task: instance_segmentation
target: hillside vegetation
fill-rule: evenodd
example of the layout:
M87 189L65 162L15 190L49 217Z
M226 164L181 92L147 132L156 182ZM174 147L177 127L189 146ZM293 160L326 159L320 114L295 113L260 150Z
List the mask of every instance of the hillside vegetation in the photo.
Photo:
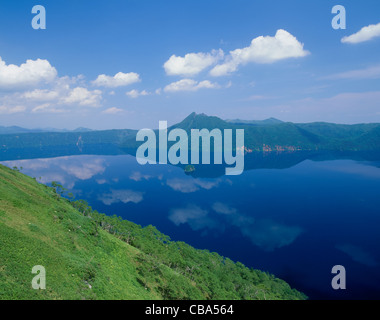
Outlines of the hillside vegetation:
M15 170L0 166L0 299L306 299L305 295L293 289L285 282L265 272L249 269L240 263L236 263L215 253L195 249L182 242L175 242L152 226L142 227L114 216L108 217L93 210L83 201L71 202L60 195L62 189L56 184L56 188L47 187ZM46 270L46 290L32 290L31 282L34 276L31 272L34 265L43 265Z

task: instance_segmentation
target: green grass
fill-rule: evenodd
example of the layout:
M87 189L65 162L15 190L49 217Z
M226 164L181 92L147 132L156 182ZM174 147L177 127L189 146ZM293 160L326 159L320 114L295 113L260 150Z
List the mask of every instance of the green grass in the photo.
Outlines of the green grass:
M205 250L197 250L182 242L174 242L151 226L145 228L117 217L110 217L97 213L81 201L72 203L58 195L55 190L39 183L15 170L0 166L0 299L189 299L305 299L306 296L292 288L285 282L267 273L247 268L241 264ZM34 276L31 272L34 265L43 265L46 270L46 290L32 290L31 282Z

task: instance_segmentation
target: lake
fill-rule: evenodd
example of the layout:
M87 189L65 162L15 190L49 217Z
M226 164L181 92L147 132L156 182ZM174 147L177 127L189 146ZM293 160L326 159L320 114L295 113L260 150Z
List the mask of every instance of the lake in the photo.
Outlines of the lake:
M109 215L115 214L143 226L151 224L174 240L183 241L199 249L207 249L241 262L250 267L270 272L306 294L312 299L380 299L380 293L380 161L357 159L336 159L332 156L310 157L296 153L285 155L251 155L246 164L246 170L240 176L225 176L223 168L216 166L198 166L192 175L187 175L181 167L166 165L139 165L133 155L75 155L51 158L35 155L36 159L14 160L0 162L10 167L22 167L22 172L46 184L56 181L60 183L79 199L85 199L94 209ZM331 286L333 276L331 272L333 265L342 265L346 268L347 290L333 290Z

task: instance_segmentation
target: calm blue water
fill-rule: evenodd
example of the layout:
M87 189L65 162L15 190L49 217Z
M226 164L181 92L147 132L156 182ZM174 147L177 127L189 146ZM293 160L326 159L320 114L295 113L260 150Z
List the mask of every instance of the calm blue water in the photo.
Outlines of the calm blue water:
M197 248L211 250L252 267L268 271L285 280L294 287L306 293L311 299L380 299L380 163L348 160L303 161L289 168L248 170L239 176L224 176L216 174L214 178L195 177L186 175L182 168L166 165L140 166L134 157L127 155L115 156L74 156L46 159L23 160L2 162L9 166L23 167L22 172L36 178L43 183L58 181L75 194L77 199L86 199L94 209L111 215L115 214L144 226L151 224L175 240L184 241ZM334 265L344 265L347 273L347 289L336 291L331 288L331 270ZM206 171L212 172L211 166Z

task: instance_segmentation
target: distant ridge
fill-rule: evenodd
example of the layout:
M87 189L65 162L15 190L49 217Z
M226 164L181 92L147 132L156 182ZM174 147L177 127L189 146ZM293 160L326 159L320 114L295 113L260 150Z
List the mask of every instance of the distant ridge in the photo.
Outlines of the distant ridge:
M248 125L246 124L257 125L273 125L282 123L284 122L280 120L272 117L264 120L250 120L234 119L230 119L224 120L229 123L239 124L243 124Z
M257 151L261 152L328 151L380 151L380 123L357 124L349 125L319 122L309 123L298 123L286 122L273 118L262 120L223 120L218 117L193 112L182 121L172 126L168 130L179 128L184 130L189 134L192 129L221 129L244 129L244 147L247 152ZM73 131L27 131L29 134L19 134L21 129L17 127L12 129L7 128L7 134L1 134L0 126L0 151L15 149L50 147L58 148L66 146L76 146L79 139L85 148L87 147L103 145L108 147L112 146L116 148L131 149L137 148L140 144L136 139L137 130L106 130L92 131L84 128L80 128ZM19 133L14 133L17 129Z
M62 129L49 128L37 129L30 129L24 128L17 126L10 126L6 127L4 126L0 126L0 134L13 134L30 133L34 133L55 132L87 132L92 131L91 129L80 127L76 129L72 130Z

